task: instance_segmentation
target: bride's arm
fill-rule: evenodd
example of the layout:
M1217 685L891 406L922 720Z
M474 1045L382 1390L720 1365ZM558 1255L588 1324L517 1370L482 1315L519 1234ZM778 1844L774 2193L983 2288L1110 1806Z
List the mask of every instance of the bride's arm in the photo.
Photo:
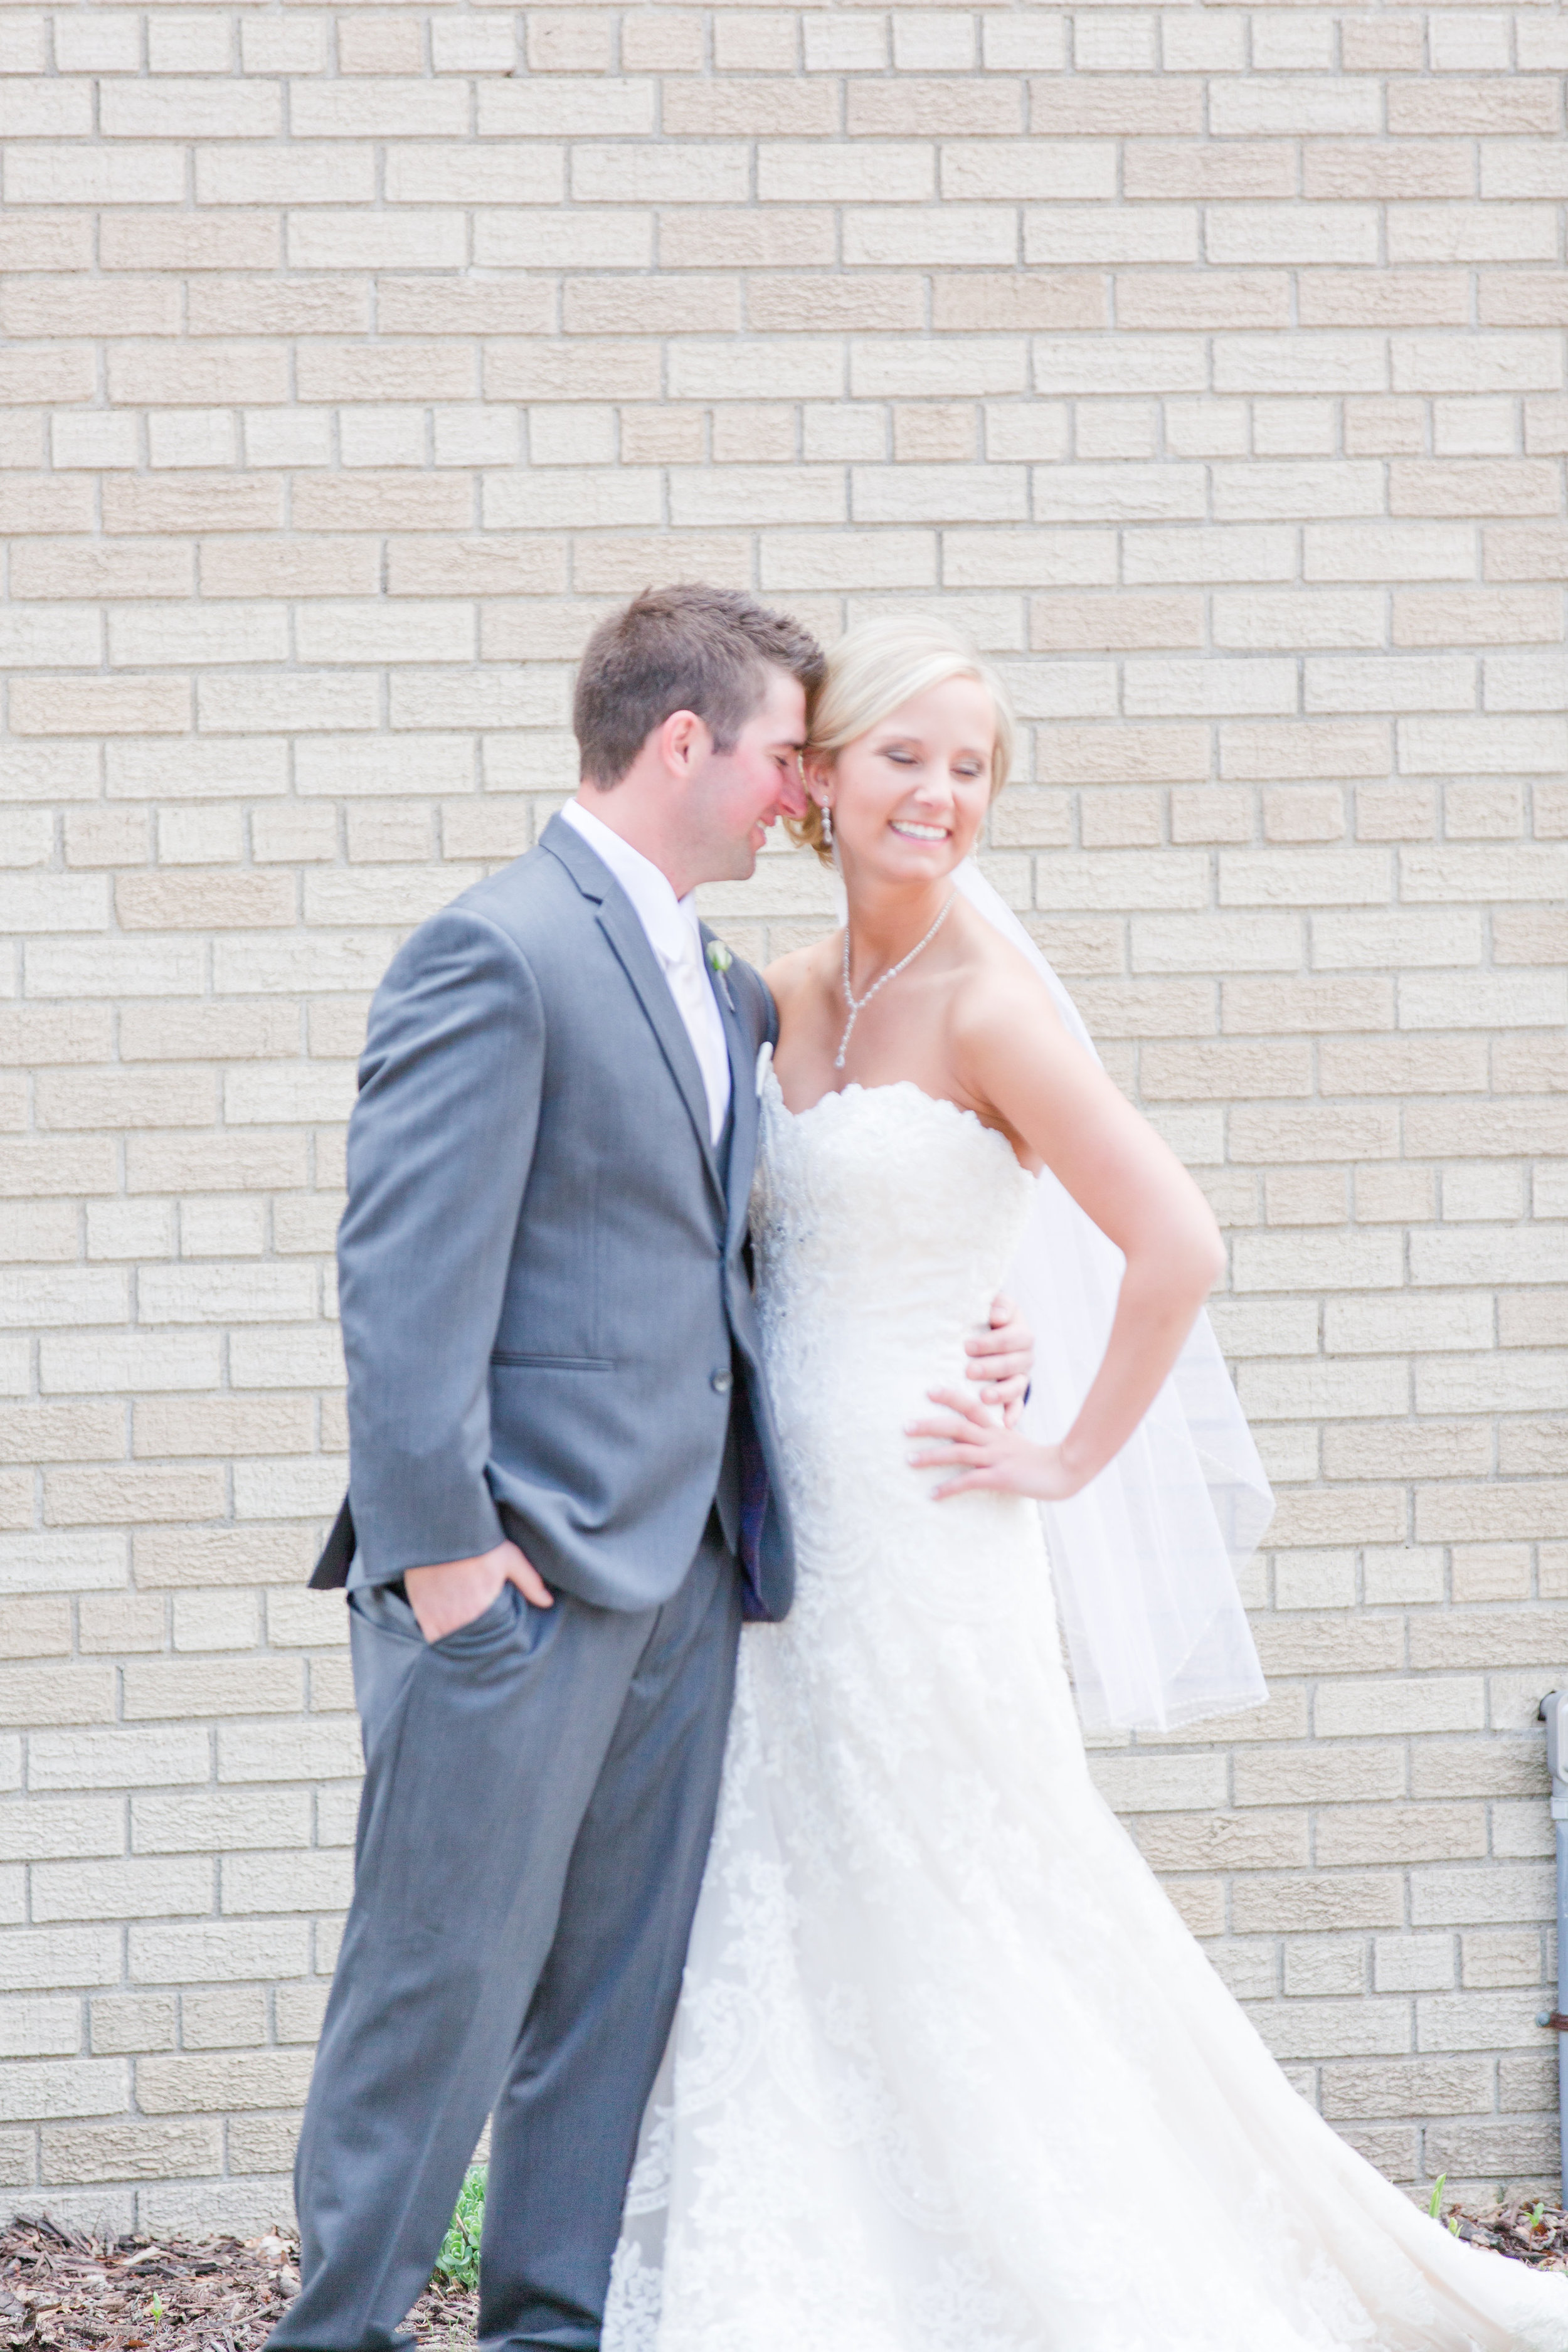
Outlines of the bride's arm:
M944 1495L986 1486L1061 1499L1079 1490L1120 1451L1153 1402L1225 1263L1224 1244L1200 1189L1148 1123L1131 1108L1096 1062L1066 1033L1034 976L989 973L955 1008L952 1052L966 1089L1047 1166L1125 1256L1125 1269L1104 1357L1073 1425L1058 1444L1039 1445L996 1425L973 1401L954 1391L933 1392L958 1418L916 1423L910 1433L933 1440L912 1458L925 1465L951 1466L956 1474L938 1491Z

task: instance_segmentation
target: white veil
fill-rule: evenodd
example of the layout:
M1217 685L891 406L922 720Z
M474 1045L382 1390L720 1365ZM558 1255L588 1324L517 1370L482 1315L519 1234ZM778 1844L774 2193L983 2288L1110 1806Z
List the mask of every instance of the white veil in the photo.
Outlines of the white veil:
M1137 1431L1110 1464L1069 1502L1041 1506L1079 1712L1086 1728L1166 1729L1261 1704L1267 1690L1236 1581L1273 1515L1273 1496L1206 1314L1201 1312L1174 1367ZM1125 1260L1049 1171L1045 1171L1008 1286L1036 1332L1038 1352L1024 1426L1042 1442L1060 1439L1073 1421L1106 1349ZM965 860L954 878L966 899L1028 960L1045 982L1071 1035L1091 1054L1096 1050L1068 993L1043 954L973 861Z

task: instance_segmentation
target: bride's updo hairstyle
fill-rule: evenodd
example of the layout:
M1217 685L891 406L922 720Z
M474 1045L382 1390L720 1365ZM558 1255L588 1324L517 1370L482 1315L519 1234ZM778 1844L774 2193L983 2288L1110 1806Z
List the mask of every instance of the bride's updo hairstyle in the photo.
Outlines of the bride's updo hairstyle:
M825 673L810 701L805 757L830 762L846 748L908 702L955 677L977 680L989 695L995 718L991 783L993 801L1010 777L1016 722L1000 677L960 632L936 615L899 614L872 619L852 629L828 651ZM785 821L797 845L810 845L826 865L834 862L824 837L821 811L813 800L804 819Z

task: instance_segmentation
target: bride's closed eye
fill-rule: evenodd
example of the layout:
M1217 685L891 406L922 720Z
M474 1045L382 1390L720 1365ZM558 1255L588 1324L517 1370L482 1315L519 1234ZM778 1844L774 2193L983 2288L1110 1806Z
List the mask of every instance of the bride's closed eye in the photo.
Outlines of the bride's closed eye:
M952 773L964 782L973 782L986 774L986 763L976 758L954 763ZM917 757L903 747L888 747L883 755L890 764L909 768L918 767L921 763Z

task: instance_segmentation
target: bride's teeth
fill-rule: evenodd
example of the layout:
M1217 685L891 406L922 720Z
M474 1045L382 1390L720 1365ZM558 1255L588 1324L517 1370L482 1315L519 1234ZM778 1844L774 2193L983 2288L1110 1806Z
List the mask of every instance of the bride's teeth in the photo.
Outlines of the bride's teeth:
M946 829L939 826L928 826L910 822L899 823L895 821L892 828L908 837L924 840L940 840L946 837Z

